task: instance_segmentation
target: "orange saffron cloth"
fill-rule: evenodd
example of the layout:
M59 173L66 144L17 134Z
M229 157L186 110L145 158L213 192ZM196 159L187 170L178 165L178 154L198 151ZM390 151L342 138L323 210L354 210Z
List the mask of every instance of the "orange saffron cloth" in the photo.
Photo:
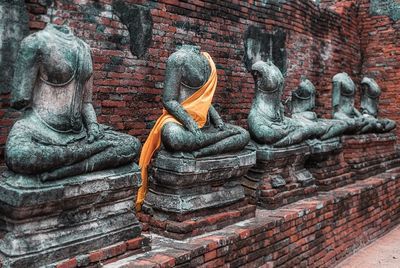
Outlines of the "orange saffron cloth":
M210 55L206 52L202 52L202 55L206 57L211 68L211 73L209 78L205 84L191 96L181 103L181 104L186 111L196 122L201 129L206 122L208 113L217 85L217 73L215 65ZM139 189L136 204L136 210L140 211L148 189L148 167L154 154L161 144L161 132L164 125L169 122L174 122L180 124L175 118L164 109L163 112L156 122L149 135L142 149L139 161L139 166L141 169L142 184Z

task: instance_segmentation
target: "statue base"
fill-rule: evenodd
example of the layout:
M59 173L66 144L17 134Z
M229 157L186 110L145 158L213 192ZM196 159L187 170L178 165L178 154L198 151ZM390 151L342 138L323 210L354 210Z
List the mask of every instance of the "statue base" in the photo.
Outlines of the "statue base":
M175 157L165 151L160 151L153 160L149 178L149 189L142 210L148 214L141 214L140 219L149 224L150 230L175 239L183 239L210 231L222 228L233 223L253 217L255 213L255 206L246 204L244 192L241 182L242 177L256 161L256 153L246 149L238 153L193 159Z
M129 166L72 177L57 181L42 183L34 177L25 176L6 171L0 177L0 213L2 217L0 224L0 256L5 267L35 267L44 266L66 258L88 252L140 236L141 232L141 227L134 213L134 202L140 182L140 173L136 164L135 167Z
M310 156L306 162L306 167L311 173L315 179L319 191L328 191L354 182L354 175L350 168L344 160L343 155L341 139L337 137L325 141L311 140L307 142L310 148Z
M263 207L271 209L275 209L282 206L313 195L316 193L315 181L311 173L303 167L310 154L309 146L305 144L301 144L283 148L276 148L265 145L254 144L257 154L257 164L249 170L248 174L244 178L242 182L246 194L249 198L251 203L257 204Z
M344 160L354 173L354 179L358 180L367 178L378 174L392 168L400 166L400 155L397 149L397 137L395 133L391 132L390 133L355 135L342 136L343 152Z

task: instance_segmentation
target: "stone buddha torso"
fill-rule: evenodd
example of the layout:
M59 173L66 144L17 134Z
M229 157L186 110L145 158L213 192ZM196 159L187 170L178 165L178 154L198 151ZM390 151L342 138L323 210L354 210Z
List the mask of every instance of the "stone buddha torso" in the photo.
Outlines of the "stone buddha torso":
M307 79L303 79L300 84L296 90L292 91L291 107L292 113L292 117L300 120L301 119L313 121L317 120L317 115L313 110L315 107L315 88L313 84Z
M183 62L182 71L182 75L180 83L179 97L178 99L181 104L184 101L192 95L203 86L209 77L211 71L208 60L200 54L200 51L198 47L193 47L191 48L187 48L184 52L177 54L176 58L177 57L181 57Z
M17 59L13 82L12 99L12 107L23 110L23 115L14 125L11 130L6 145L6 163L10 170L18 173L38 176L41 181L55 180L67 177L119 166L133 161L140 150L140 143L136 138L110 130L105 126L98 124L96 116L92 103L92 61L90 47L74 35L69 27L49 24L44 30L32 34L23 40Z
M379 98L381 94L381 90L377 83L373 79L366 77L364 77L361 83L361 108L360 110L363 115L368 116L377 117L378 113L378 108Z
M354 107L355 89L355 85L352 79L348 75L347 73L339 73L333 77L333 82L335 86L334 87L332 99L333 105L333 116L334 118L338 116L344 116L349 118L353 118L358 117L357 111Z
M86 102L91 101L85 90L84 84L88 81L92 74L92 65L90 49L86 44L72 34L69 29L63 28L58 29L53 25L49 25L42 31L36 34L33 44L37 46L37 57L41 59L35 64L38 64L38 78L33 90L32 108L45 124L57 131L64 132L72 131L75 132L81 132L83 125L81 115L82 105L86 98Z
M211 72L211 67L207 58L200 53L200 48L192 45L184 45L168 58L164 85L163 100L163 106L180 124L172 122L165 124L162 129L162 142L167 150L173 152L178 152L189 153L196 157L205 156L237 151L243 149L249 140L249 135L246 130L234 125L225 124L212 104L209 108L205 125L200 129L195 121L183 108L182 103L200 89L209 79Z
M210 76L211 70L208 60L200 53L200 48L196 46L192 46L184 45L183 50L174 55L179 58L174 60L182 62L181 71L182 69L181 80L179 86L178 94L177 99L179 103L182 103L202 87L206 82ZM210 116L208 115L207 121L203 128L210 127ZM164 92L164 98L167 98L168 93Z
M348 74L343 72L335 75L332 80L333 84L332 100L333 114L333 119L338 119L344 121L352 128L354 133L366 133L379 131L383 127L377 120L372 117L365 117L354 107L354 103L356 87L353 81Z

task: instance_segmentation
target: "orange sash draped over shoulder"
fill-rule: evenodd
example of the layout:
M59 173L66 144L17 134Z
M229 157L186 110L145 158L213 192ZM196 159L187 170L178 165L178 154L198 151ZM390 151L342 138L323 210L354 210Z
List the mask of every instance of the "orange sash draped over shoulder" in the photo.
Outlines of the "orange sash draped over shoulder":
M142 149L139 161L139 165L141 169L142 184L139 189L136 204L136 210L140 212L146 194L148 189L148 167L154 153L161 146L161 132L164 125L169 122L181 123L178 121L163 108L163 112L156 122L149 135ZM203 127L207 120L208 111L210 107L217 85L217 73L215 65L210 55L205 52L201 52L207 59L211 68L211 73L209 79L203 86L192 95L184 101L181 104L186 111L198 124L199 128Z

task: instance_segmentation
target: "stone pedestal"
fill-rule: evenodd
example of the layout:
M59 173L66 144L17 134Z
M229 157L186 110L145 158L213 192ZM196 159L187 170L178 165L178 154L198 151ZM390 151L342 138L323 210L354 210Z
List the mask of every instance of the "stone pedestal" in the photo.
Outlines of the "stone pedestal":
M328 191L354 182L354 177L349 165L344 161L342 147L341 139L338 137L323 141L315 140L306 141L310 148L310 156L306 162L306 167L311 173L315 179L319 191Z
M147 214L141 213L141 220L149 224L152 231L177 239L181 239L221 228L225 226L254 216L255 206L246 204L243 187L240 182L242 177L256 161L255 151L244 150L237 153L218 156L194 159L178 158L164 151L159 152L152 162L149 179L149 189L144 203L143 210Z
M354 173L354 179L364 179L383 172L394 167L400 166L400 160L399 153L396 148L397 140L396 134L391 132L392 133L376 134L353 135L343 136L342 139L344 160L349 166Z
M116 169L87 174L49 183L42 183L33 177L17 175L8 171L4 172L0 178L0 213L1 217L0 226L1 233L0 240L0 254L4 267L38 267L64 259L134 238L139 236L142 231L134 211L134 203L140 181L140 173L138 167L130 165Z
M242 182L245 189L246 195L250 198L251 202L270 209L274 209L279 207L296 201L302 198L312 196L316 191L315 181L312 175L308 170L303 167L310 154L310 150L308 144L301 144L283 148L275 148L265 145L254 144L257 154L257 164L249 170L248 174L244 178Z

